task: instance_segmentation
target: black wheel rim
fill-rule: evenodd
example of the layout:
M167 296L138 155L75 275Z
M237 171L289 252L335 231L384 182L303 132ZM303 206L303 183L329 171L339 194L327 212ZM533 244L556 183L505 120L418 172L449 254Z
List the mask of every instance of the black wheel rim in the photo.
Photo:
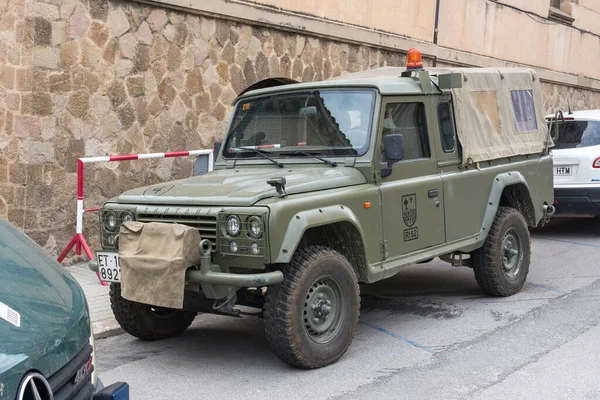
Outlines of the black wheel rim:
M345 313L342 303L343 296L342 288L339 282L333 276L318 277L306 293L303 311L303 324L306 334L315 342L321 344L327 343L337 335L340 329Z
M507 277L512 278L516 277L521 270L523 257L522 245L520 237L515 228L510 228L505 233L503 237L501 250L502 254L502 268L503 272Z

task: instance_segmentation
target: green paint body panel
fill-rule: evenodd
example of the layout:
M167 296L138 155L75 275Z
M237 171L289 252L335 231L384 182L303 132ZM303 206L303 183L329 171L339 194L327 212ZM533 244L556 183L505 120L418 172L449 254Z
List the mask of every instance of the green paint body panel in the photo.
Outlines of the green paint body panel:
M0 301L21 314L21 326L17 327L0 318L0 381L4 386L4 396L0 395L0 399L13 399L20 381L27 371L35 370L48 377L65 365L90 341L90 325L87 304L82 290L78 284L61 266L36 244L4 219L0 217Z
M326 237L335 242L335 231L348 237L352 243L339 247L353 254L361 282L372 282L392 276L403 267L415 262L454 252L470 252L480 247L485 240L505 188L514 192L530 225L535 226L545 217L544 204L553 204L552 160L549 154L523 155L483 162L473 165L461 165L460 145L454 132L454 149L443 149L437 112L439 103L453 101L449 90L438 90L437 79L427 80L427 74L421 72L418 77L383 76L379 78L340 78L322 82L288 85L251 91L239 97L235 104L249 104L259 97L316 89L375 89L377 97L374 108L368 150L361 156L326 156L328 160L337 161L336 168L310 157L287 157L277 158L286 165L281 169L263 157L224 159L223 150L215 159L215 170L202 176L129 191L106 203L104 210L131 205L135 207L150 205L191 207L206 207L212 213L245 213L255 207L266 208L265 225L268 242L265 254L260 257L214 253L212 261L228 274L256 273L258 269L271 270L279 264L289 262L298 246L304 243L318 244L315 238ZM388 103L421 102L424 108L430 152L429 157L397 162L391 166L391 175L383 173L387 166L382 160L383 147L382 138L384 111ZM266 181L278 177L286 178L286 196L281 196ZM217 240L226 244L232 239L219 229ZM458 85L457 77L448 77L445 86Z
M194 177L165 184L160 184L128 191L118 197L119 203L175 205L228 206L252 206L262 199L277 196L275 189L266 183L267 179L272 176L285 176L287 181L286 190L289 195L301 193L354 185L364 182L364 178L360 172L354 169L340 168L329 169L323 168L316 168L312 165L301 165L290 163L289 168L285 168L280 171L271 165L267 166L262 163L254 166L250 165L230 170L217 170L205 175Z

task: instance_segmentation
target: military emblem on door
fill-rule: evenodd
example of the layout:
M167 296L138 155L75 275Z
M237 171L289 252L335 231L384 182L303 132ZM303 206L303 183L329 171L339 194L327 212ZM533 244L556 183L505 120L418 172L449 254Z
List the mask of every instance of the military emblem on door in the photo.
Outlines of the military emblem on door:
M417 211L416 194L412 194L408 195L402 196L402 214L404 223L407 227L411 227L415 224L417 217Z

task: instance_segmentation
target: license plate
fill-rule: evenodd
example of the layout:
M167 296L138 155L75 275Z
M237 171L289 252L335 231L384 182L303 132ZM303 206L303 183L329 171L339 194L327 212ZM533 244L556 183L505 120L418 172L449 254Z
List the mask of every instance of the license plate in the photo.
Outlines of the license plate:
M555 167L555 175L560 176L568 176L572 175L572 171L571 167Z
M120 268L119 257L118 253L108 252L98 252L97 255L98 265L100 278L104 281L111 282L120 282Z

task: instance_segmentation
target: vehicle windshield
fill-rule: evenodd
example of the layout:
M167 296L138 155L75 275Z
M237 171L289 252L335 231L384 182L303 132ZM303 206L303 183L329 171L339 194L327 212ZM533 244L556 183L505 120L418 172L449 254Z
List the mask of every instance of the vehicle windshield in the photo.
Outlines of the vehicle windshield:
M555 144L555 149L562 149L579 148L600 145L600 121L566 121L558 123L559 132L558 137L554 140Z
M262 158L253 148L273 156L296 157L305 157L313 155L338 156L362 156L368 149L376 95L374 90L335 90L313 90L272 95L241 101L237 104L234 116L224 147L223 154L225 158Z

